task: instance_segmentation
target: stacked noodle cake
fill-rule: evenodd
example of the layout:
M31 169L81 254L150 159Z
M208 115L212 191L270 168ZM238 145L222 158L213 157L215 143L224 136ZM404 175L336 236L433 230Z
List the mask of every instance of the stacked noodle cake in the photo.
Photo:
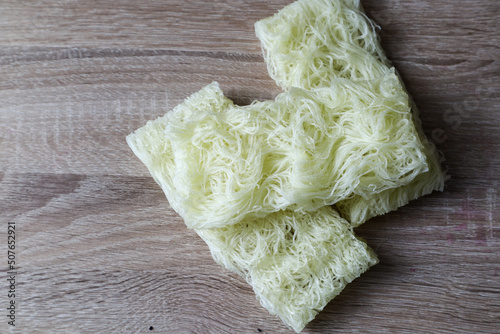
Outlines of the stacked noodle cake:
M301 0L286 7L274 16L256 23L256 32L261 42L270 74L285 91L273 101L255 102L248 106L237 106L224 96L216 82L206 86L164 116L150 122L127 137L128 144L145 165L165 193L173 209L206 241L215 260L227 268L242 275L252 286L261 304L298 332L332 299L350 282L377 262L376 256L368 246L354 236L352 229L374 216L394 210L412 199L443 188L445 178L435 150L422 133L413 103L380 46L372 24L363 13L358 0Z

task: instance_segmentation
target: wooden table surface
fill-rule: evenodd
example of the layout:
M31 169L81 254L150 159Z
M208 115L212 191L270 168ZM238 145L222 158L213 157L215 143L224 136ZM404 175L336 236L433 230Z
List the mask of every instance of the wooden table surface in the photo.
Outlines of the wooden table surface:
M0 332L43 333L292 333L258 304L250 287L243 280L215 264L202 240L185 227L147 171L126 145L125 136L151 119L164 114L190 94L216 79L228 96L243 105L255 99L271 99L280 91L268 76L253 26L255 21L273 14L292 0L256 1L247 0L185 1L176 0L116 1L39 0L32 1L4 0L0 2L0 192L1 223ZM381 25L383 45L419 105L426 133L433 138L446 157L445 167L452 177L444 193L435 193L387 215L374 219L355 231L378 252L381 263L352 283L302 333L500 333L500 209L498 196L500 152L500 5L499 1L459 0L364 0L366 12ZM16 223L15 328L8 325L7 222Z

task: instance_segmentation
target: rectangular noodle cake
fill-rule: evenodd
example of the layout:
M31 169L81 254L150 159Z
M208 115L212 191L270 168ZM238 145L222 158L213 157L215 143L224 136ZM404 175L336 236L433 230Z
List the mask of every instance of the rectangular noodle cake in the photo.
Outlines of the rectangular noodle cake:
M343 290L345 286L378 262L376 255L365 243L355 237L348 222L343 219L330 207L324 207L312 213L302 213L287 211L281 211L253 221L244 220L238 224L216 229L204 229L196 231L207 243L216 262L239 274L248 281L262 305L272 314L277 315L298 333L336 296Z
M331 86L339 77L358 82L373 80L385 76L387 72L395 71L386 56L375 30L376 25L368 19L364 12L359 0L299 0L285 7L273 16L256 22L255 27L256 34L260 40L270 76L284 89L295 87L310 89ZM437 190L442 191L447 177L442 171L440 165L441 160L433 144L428 141L422 130L415 105L411 102L414 115L413 119L425 154L428 170L417 176L408 186L402 183L397 187L380 192L375 192L370 196L354 194L349 198L338 202L337 206L343 216L349 220L353 226L359 226L370 218L396 209L412 200ZM400 81L398 91L404 91L404 84Z
M410 102L393 71L376 80L358 83L338 78L331 86L309 90L296 88L281 94L273 101L255 102L247 107L236 106L225 97L216 83L210 84L162 117L150 122L127 137L127 142L163 189L171 205L183 218L189 228L209 228L235 224L244 219L259 218L280 210L312 211L357 196L366 199L377 193L407 184L428 169L421 142L413 124Z

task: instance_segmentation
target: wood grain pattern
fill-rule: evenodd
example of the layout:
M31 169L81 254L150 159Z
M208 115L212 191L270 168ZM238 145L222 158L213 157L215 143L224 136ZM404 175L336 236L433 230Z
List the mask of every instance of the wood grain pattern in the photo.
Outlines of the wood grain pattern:
M280 91L268 76L252 24L292 2L288 0L265 1L235 0L60 1L46 0L19 1L7 0L0 2L0 189L2 269L0 283L0 333L292 333L259 305L246 282L215 265L204 242L183 225L141 163L133 155L123 140L128 133L171 109L191 93L217 79L226 94L240 104L273 97ZM420 108L424 129L446 156L445 165L452 177L445 192L433 194L356 229L378 253L381 263L352 283L303 332L309 333L497 333L500 326L500 205L498 197L500 167L500 40L499 29L500 5L497 1L459 0L428 1L424 0L364 0L365 11L380 24L383 44ZM16 221L18 262L16 329L6 323L7 291L7 221Z

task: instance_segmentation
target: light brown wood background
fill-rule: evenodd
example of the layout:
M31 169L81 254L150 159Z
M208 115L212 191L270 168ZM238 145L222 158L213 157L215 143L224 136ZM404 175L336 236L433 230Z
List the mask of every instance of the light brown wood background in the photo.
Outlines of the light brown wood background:
M250 287L240 278L215 265L205 245L192 231L186 229L146 170L125 144L125 135L166 112L190 94L216 79L229 97L242 104L274 97L279 91L267 73L252 23L277 11L291 0L257 1L246 0L186 1L175 0L117 1L38 0L34 1L4 0L0 2L0 227L0 333L12 331L7 324L7 221L16 222L18 271L16 291L16 333L292 333L276 318L268 314L255 299ZM381 25L383 44L417 102L426 132L435 139L446 158L445 166L452 177L444 193L434 193L388 215L374 219L357 230L379 254L381 263L354 282L311 323L303 333L500 333L500 209L499 202L500 124L500 3L496 1L464 0L363 0L366 12Z

